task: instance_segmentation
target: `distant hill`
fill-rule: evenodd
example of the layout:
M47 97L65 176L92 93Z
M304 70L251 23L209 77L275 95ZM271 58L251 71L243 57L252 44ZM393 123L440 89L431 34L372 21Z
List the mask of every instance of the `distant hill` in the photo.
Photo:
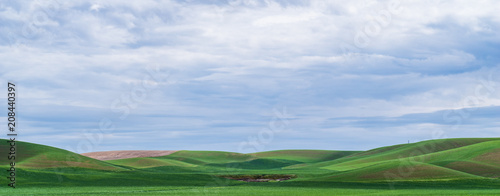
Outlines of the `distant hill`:
M251 155L261 158L277 159L292 160L301 162L306 163L311 163L334 160L354 154L362 151L343 151L321 150L279 150L277 151L272 151L253 153Z
M170 150L172 151L152 150L125 150L123 151L106 151L98 152L82 153L81 155L100 160L109 160L124 159L129 158L148 157L156 157L168 155L173 153L177 151Z
M239 168L248 169L261 169L280 168L298 164L313 163L331 160L350 155L358 151L339 151L317 150L289 150L262 152L258 153L246 154L230 152L212 151L184 151L178 151L168 155L162 156L139 157L109 160L107 162L118 165L139 168L149 168L165 166L192 167L200 166L218 168L224 168L236 166ZM88 155L89 153L85 153L81 155ZM97 154L90 153L92 156Z

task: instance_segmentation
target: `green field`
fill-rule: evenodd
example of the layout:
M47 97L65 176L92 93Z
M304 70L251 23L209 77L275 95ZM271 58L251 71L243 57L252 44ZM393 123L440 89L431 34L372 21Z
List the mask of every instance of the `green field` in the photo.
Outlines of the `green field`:
M500 195L500 138L463 138L454 139L431 140L422 142L384 147L366 151L292 150L271 151L247 154L211 151L179 151L166 156L122 159L105 161L97 160L60 149L42 145L17 141L16 190L7 186L7 171L2 178L3 186L0 190L0 195L165 195L394 195ZM294 176L291 180L262 182L250 182L227 179L221 176L261 176ZM8 149L6 140L0 140L0 151L0 168L4 171L9 169L7 157Z

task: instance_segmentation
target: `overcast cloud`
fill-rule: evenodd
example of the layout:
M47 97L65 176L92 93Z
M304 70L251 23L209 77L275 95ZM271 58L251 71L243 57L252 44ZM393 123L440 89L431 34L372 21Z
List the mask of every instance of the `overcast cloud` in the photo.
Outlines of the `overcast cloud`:
M499 76L500 58L500 1L305 1L264 0L104 1L81 1L41 0L37 1L1 1L0 6L0 70L2 87L10 80L18 85L18 121L21 140L59 147L77 152L113 150L216 150L250 152L259 150L298 149L364 150L381 146L439 138L468 137L497 137L500 133L498 119L500 104ZM104 121L112 124L113 129L101 131L98 124ZM6 106L6 93L2 93L2 99Z

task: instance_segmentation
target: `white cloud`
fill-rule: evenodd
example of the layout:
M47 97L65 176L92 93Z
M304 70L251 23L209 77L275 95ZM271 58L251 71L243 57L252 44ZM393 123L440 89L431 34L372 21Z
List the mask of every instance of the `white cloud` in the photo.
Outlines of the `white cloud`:
M26 109L32 108L24 112L32 121L30 133L38 131L66 138L74 136L59 127L55 119L64 119L74 128L94 126L100 117L112 118L118 127L117 132L102 144L110 149L118 148L119 138L140 135L146 126L161 135L161 127L165 127L164 138L175 138L182 147L182 141L196 141L201 146L231 145L246 139L248 133L258 131L255 126L265 127L269 120L261 115L277 105L285 105L292 110L297 118L290 128L289 137L277 138L273 148L291 148L285 143L303 141L303 148L315 148L313 141L296 139L305 135L317 134L318 145L328 143L320 138L333 137L316 125L329 118L382 116L395 117L413 113L431 113L435 111L465 107L464 100L475 95L476 88L490 72L498 73L498 61L500 16L496 14L499 1L474 2L400 1L400 11L394 11L388 1L236 1L211 3L203 1L116 1L103 2L85 1L74 1L57 4L49 3L12 2L0 5L1 30L7 33L0 36L1 77L19 82ZM130 115L159 126L149 127L143 123L129 119L125 121L118 120L119 114L110 108L112 102L130 94L131 90L142 82L148 74L146 66L159 65L161 69L173 72L169 81L162 83L131 111ZM383 130L377 127L370 129L357 129L353 123L348 131L334 130L341 144L357 135L385 135L395 130L402 138L409 127ZM500 92L492 91L474 107L500 106ZM368 41L365 47L356 47L356 37L361 33L367 34ZM60 113L37 119L37 117L55 106ZM366 27L376 24L380 25L380 32L368 35ZM422 124L408 136L422 137L418 132L429 128L427 124ZM27 24L36 29L29 36L22 33ZM381 13L391 13L383 25L380 21ZM353 49L349 55L341 50L345 43ZM49 144L42 139L31 137L30 141ZM70 115L63 113L65 106L75 114ZM496 88L499 79L493 77L491 83ZM41 13L47 13L46 18L33 18ZM211 140L204 140L200 137L218 137ZM374 140L369 146L381 146ZM465 127L458 135L466 135ZM485 129L493 130L490 123ZM44 128L36 128L43 123Z
M295 23L302 22L306 22L314 19L318 17L320 15L318 14L313 12L311 13L307 13L296 15L297 14L291 15L284 15L268 16L257 20L253 22L253 25L260 26L269 26L274 25Z

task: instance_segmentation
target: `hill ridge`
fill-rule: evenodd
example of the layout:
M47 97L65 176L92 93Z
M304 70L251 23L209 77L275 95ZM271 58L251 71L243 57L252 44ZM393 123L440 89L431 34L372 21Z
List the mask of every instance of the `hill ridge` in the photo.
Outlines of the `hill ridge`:
M177 152L177 150L119 150L117 151L103 151L95 152L81 153L80 155L86 156L92 158L99 160L110 160L123 159L129 158L150 157L157 157L169 155L173 153Z

